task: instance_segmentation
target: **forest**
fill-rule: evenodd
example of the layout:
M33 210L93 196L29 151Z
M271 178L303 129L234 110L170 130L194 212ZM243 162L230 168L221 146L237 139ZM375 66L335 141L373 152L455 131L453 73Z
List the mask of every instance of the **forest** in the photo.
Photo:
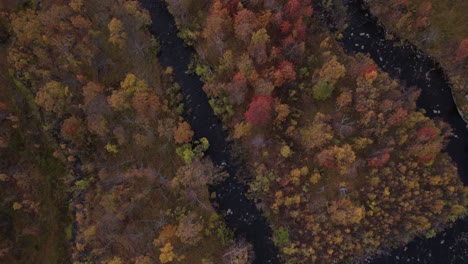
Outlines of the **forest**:
M271 230L271 239L278 252L278 263L356 263L409 243L417 237L430 239L467 215L468 188L460 179L461 172L445 148L455 135L451 125L440 118L432 118L416 104L422 89L390 76L369 55L346 52L341 43L342 35L327 28L320 16L321 9L342 11L341 1L291 0L147 0L152 4L166 6L176 23L178 36L193 53L187 72L181 72L179 65L167 66L161 57L167 44L161 42L150 26L168 22L155 16L137 0L4 0L0 5L0 263L146 264L155 263L245 264L250 263L277 263L261 259L254 239L240 232L227 219L232 212L219 209L220 186L231 180L245 187L247 198L252 201ZM468 1L402 0L366 0L365 4L389 32L388 39L395 35L414 44L440 64L448 76L459 111L468 117L468 28L463 11L468 9ZM176 81L178 74L195 74L203 83L202 92L227 135L227 146L215 146L194 127L196 110L187 107L192 87ZM219 165L209 153L213 147L225 148L234 157L232 163ZM241 167L234 176L229 166ZM466 137L467 131L457 131L459 136Z

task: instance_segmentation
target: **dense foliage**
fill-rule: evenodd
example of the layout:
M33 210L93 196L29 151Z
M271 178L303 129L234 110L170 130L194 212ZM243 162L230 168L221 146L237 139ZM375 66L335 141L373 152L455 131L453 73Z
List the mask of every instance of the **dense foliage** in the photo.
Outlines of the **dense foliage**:
M164 263L174 262L193 263L219 263L224 260L248 261L251 256L249 243L232 241L233 235L210 204L207 186L223 179L226 175L202 155L209 146L207 139L194 139L190 125L181 118L183 106L178 85L172 82L172 69L163 69L157 62L158 44L146 28L151 22L148 13L141 9L136 1L110 1L73 0L69 1L42 1L40 8L31 4L9 10L7 31L11 36L8 47L9 79L14 80L37 115L38 123L30 123L31 128L49 135L53 155L48 158L67 167L55 175L63 185L57 192L70 199L69 211L73 219L66 231L72 244L68 259L42 259L41 263ZM17 196L2 192L2 210L21 212L21 216L37 214L42 204L31 198L36 198L38 177L26 177L25 173L36 173L30 166L14 172L0 170L2 188L9 186L10 192L19 191ZM14 257L4 260L10 263L18 261L21 244L13 248L14 237L1 237L1 257ZM8 114L2 105L1 121L4 145L10 146L8 135L17 117ZM38 224L28 223L19 236L42 236ZM67 247L64 238L61 245L51 244L43 251L58 252L59 247ZM66 234L57 226L43 234ZM25 161L17 157L18 153L8 159L20 166ZM33 254L24 247L24 259ZM8 147L2 157L13 150Z
M196 48L198 56L193 69L205 82L205 91L216 104L215 112L221 116L245 156L254 178L250 185L251 197L259 201L258 205L268 214L276 231L274 241L280 247L285 263L322 263L347 262L380 252L384 248L401 245L420 235L432 236L449 222L466 214L466 191L458 178L456 168L445 153L441 153L450 133L450 128L440 121L428 119L415 103L419 93L415 87L406 87L380 71L372 60L364 56L346 56L330 37L319 29L309 1L250 1L246 6L240 1L168 1L170 10L177 19L183 37ZM188 10L197 16L187 16Z
M135 0L7 0L0 3L0 227L0 263L136 263L252 263L252 245L241 239L233 240L233 233L209 202L217 193L209 193L207 186L223 181L227 175L203 155L211 145L206 138L194 138L195 132L182 115L184 108L179 85L173 81L174 68L162 68L157 59L160 46L148 30L151 19ZM418 236L431 237L457 219L467 215L467 190L459 180L456 167L443 150L451 134L451 128L440 120L431 120L416 105L418 87L408 87L382 72L368 56L346 55L329 32L321 29L309 0L166 0L170 11L175 16L182 38L197 51L190 67L205 83L203 88L215 113L220 117L251 177L236 175L248 185L249 195L263 211L274 229L273 239L285 263L339 263L357 261L391 247L403 245ZM462 1L405 0L367 0L373 12L394 31L411 40L440 60L450 75L460 107L465 111L467 43L466 29L460 17L466 4Z

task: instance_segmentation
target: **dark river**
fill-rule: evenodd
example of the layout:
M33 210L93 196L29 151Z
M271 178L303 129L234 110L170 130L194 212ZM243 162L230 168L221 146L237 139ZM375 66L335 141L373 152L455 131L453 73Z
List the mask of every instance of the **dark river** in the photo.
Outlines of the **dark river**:
M161 44L159 60L162 65L173 67L176 82L182 87L185 107L184 116L191 125L196 138L206 137L210 143L210 147L206 154L211 158L216 165L224 165L230 176L225 182L215 186L210 186L210 190L219 194L212 202L220 213L225 213L226 224L235 230L238 237L244 237L253 244L256 257L255 263L279 263L278 251L271 240L271 228L252 201L245 198L247 186L238 182L235 176L240 168L234 165L229 152L229 144L226 140L227 134L219 120L214 114L202 89L203 84L197 76L187 73L191 55L196 51L185 46L183 41L177 37L177 29L173 18L167 10L163 0L140 0L144 8L148 9L154 22L151 26L151 30ZM453 136L445 150L457 165L460 176L465 185L468 183L468 134L464 123L457 111L450 90L450 86L441 68L430 58L411 45L396 46L398 39L391 41L385 39L385 31L369 13L363 8L361 0L343 0L348 9L348 27L344 34L343 45L348 52L360 52L369 53L383 71L387 72L393 77L405 81L407 85L415 85L421 88L422 92L417 104L426 110L429 117L442 119L453 127ZM366 260L365 263L467 263L468 255L468 221L456 221L453 227L431 239L418 239L403 247L396 249L376 258Z

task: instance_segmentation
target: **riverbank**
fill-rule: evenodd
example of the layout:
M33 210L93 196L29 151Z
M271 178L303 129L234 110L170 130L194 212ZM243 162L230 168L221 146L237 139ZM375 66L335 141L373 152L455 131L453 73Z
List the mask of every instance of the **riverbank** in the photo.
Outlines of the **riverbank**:
M468 9L468 2L463 0L419 0L397 1L367 0L364 2L371 12L386 29L390 34L395 33L402 39L410 42L421 50L426 54L436 59L442 66L447 74L448 78L451 83L452 94L462 117L467 121L468 107L468 85L467 81L468 71L467 65L468 45L468 24L464 19L466 9Z

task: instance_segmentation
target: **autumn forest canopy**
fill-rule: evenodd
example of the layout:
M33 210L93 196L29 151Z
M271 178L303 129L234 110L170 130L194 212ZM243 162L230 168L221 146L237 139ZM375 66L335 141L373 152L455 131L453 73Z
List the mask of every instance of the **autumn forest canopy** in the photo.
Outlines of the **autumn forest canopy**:
M255 240L236 229L231 211L220 210L224 186L238 186L258 210L258 217L272 229L265 239L273 242L280 263L353 263L406 244L418 237L431 238L467 215L467 187L463 186L457 166L445 149L454 134L451 126L440 118L431 118L416 103L423 87L408 86L404 81L390 77L369 55L344 52L340 31L330 32L319 12L344 12L342 1L288 0L146 0L44 0L40 1L5 0L0 5L0 263L148 264L153 263L263 263ZM394 34L414 44L441 64L453 85L453 95L461 114L467 113L468 25L457 24L467 8L466 1L408 0L366 0L371 12ZM193 124L208 117L187 106L192 94L202 92L228 138L210 142ZM151 28L156 24L175 34L185 42L181 47L193 53L188 65L165 65L178 60L163 52L167 44ZM222 149L233 157L229 164L218 164L210 153L211 148ZM153 8L167 8L176 25L163 17L153 16L140 2ZM197 75L203 85L177 81L180 76Z

